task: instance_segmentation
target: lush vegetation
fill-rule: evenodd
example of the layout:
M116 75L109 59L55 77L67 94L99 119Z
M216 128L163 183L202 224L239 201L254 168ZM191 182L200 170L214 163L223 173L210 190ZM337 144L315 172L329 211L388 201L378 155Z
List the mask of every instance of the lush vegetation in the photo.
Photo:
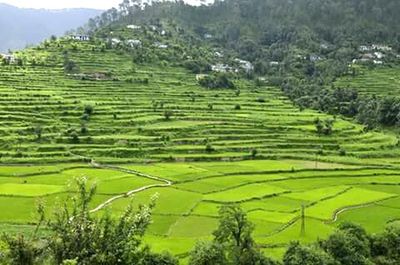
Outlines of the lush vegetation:
M272 84L279 85L288 97L302 108L312 108L335 114L339 114L354 117L369 128L380 126L397 126L399 122L398 100L394 100L386 95L382 98L360 96L357 89L350 89L332 84L336 79L343 76L358 76L357 67L349 66L354 60L373 68L382 64L391 66L398 61L399 43L399 19L396 13L400 8L398 1L393 0L387 1L328 0L321 2L305 0L294 1L260 0L247 1L243 0L216 1L214 5L197 7L188 6L182 2L172 3L155 2L150 6L139 0L122 2L119 10L113 9L87 24L87 30L94 33L99 27L110 31L117 25L135 23L141 25L145 23L160 25L167 21L175 27L179 27L179 33L184 36L191 46L207 43L214 47L218 47L218 53L225 64L235 65L234 56L253 62L254 68L246 77L263 76ZM193 54L185 65L197 72L210 70L209 65L216 62L203 54ZM378 47L367 52L359 49L370 45ZM380 113L371 118L372 113Z
M321 24L304 21L305 0L293 4L299 15L291 16L292 9L279 9L278 1L237 1L231 0L196 8L180 3L155 3L143 10L139 1L125 1L119 9L111 10L89 23L90 40L76 40L68 38L53 38L36 47L14 53L16 61L6 60L0 67L0 162L0 229L11 234L35 234L33 238L7 236L1 257L18 262L24 252L34 262L93 264L114 264L117 257L122 263L155 264L175 264L177 259L184 264L274 264L275 260L290 264L302 264L303 259L318 264L353 264L354 258L365 264L388 264L399 261L393 248L400 216L399 141L394 133L368 129L380 124L393 125L397 123L398 100L382 90L377 93L373 86L383 86L379 78L363 81L363 77L397 70L369 65L348 64L364 42L383 41L394 48L384 61L388 65L398 49L393 28L385 27L396 20L398 16L387 16L378 21L372 17L370 6L377 7L380 3L366 1L364 14L351 13L353 1L324 1L334 18L341 8L348 8L355 21L335 24L329 15ZM271 15L265 21L260 18L267 7L289 14L279 27L271 25L278 19ZM74 178L83 176L87 179L86 187L97 182L97 193L92 193L70 184ZM45 204L38 221L33 210L39 200ZM83 203L64 203L69 197L86 197ZM360 27L377 28L365 39ZM145 214L145 219L133 230L127 229ZM353 225L339 225L345 221L362 225L367 232ZM79 236L93 236L93 242L77 240ZM153 222L149 222L148 208L142 206L150 203ZM226 25L239 26L238 40L232 37L237 30ZM75 234L77 226L85 228L85 234ZM159 198L154 206L150 201L155 193ZM246 22L246 10L255 15ZM168 251L174 256L153 254ZM367 127L346 116L354 116ZM64 209L57 215L51 214L56 209ZM354 43L345 41L354 34ZM119 245L134 245L129 250ZM253 5L260 4L260 14ZM241 234L234 234L239 225ZM317 4L315 14L323 5ZM79 213L82 218L71 218ZM287 1L279 1L285 7Z
M96 191L96 186L87 187L87 179L77 179L78 196L72 199L72 209L65 203L63 207L56 212L54 218L47 219L42 205L38 207L39 218L37 227L31 237L27 238L22 235L14 236L7 235L3 236L4 244L0 259L0 263L24 265L45 264L137 264L148 265L152 264L175 265L179 262L168 253L160 254L152 253L148 247L143 244L143 238L146 229L150 223L151 212L155 204L155 199L151 200L149 206L140 205L139 209L135 212L130 205L116 221L107 213L99 217L93 217L90 211L90 203ZM338 229L325 240L321 240L312 245L302 245L298 242L291 242L283 258L283 264L288 265L313 264L341 264L345 265L364 264L397 264L400 260L399 246L400 234L400 226L389 226L383 233L372 236L368 235L362 227L348 223L339 224ZM282 263L265 257L256 244L253 238L254 225L249 221L246 213L237 206L222 206L219 211L219 225L213 233L213 242L198 241L190 253L189 264L194 265L203 265L207 264L224 265L232 264L239 265L277 265ZM50 230L48 236L38 236L39 227L43 224ZM307 233L303 227L302 234Z

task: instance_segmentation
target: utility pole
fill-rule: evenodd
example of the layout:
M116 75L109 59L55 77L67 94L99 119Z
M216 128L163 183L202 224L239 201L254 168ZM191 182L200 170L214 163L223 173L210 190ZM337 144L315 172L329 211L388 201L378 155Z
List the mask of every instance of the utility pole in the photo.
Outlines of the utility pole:
M306 232L305 229L305 207L303 203L301 211L301 231L300 236L303 237L304 237Z

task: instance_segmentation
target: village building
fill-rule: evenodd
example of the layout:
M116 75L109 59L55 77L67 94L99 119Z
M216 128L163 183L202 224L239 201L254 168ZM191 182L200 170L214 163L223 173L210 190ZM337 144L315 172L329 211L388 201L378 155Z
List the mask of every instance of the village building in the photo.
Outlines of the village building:
M199 81L207 77L209 75L205 74L197 74L196 77L196 81Z
M0 54L0 59L4 60L5 61L9 64L13 64L17 63L17 59L14 55L6 54Z
M117 38L113 38L110 40L112 45L115 46L116 46L121 43L121 40Z
M279 64L280 63L276 61L273 61L269 62L269 65L272 66L278 66Z
M359 48L359 51L364 52L372 51L372 47L370 46L365 45L361 45Z
M382 59L386 56L381 52L374 52L374 56L378 59Z
M372 47L373 50L384 51L388 52L391 51L392 51L392 47L385 45L373 44Z
M233 68L228 65L224 64L216 64L211 66L211 70L215 72L230 72L234 70Z
M80 41L89 41L90 39L90 37L86 35L72 35L71 34L70 39Z
M309 56L310 60L310 61L314 62L322 60L322 57L318 56L320 55L313 54Z
M239 59L235 59L235 62L239 63L240 67L246 71L246 72L250 72L254 70L254 66L248 61L243 60Z
M127 25L128 30L129 29L136 30L141 29L141 26L133 25Z
M131 40L127 40L126 43L129 46L133 48L133 47L137 47L142 45L142 44L141 40L133 39L129 39Z
M212 39L213 37L213 35L206 33L205 35L204 33L204 38L207 39Z
M320 43L320 48L323 49L328 49L329 47L329 45L324 43L322 43L321 45Z
M155 42L154 45L158 48L163 49L167 49L169 46L166 44L164 44L159 42Z
M223 56L223 54L219 52L215 52L214 55L219 58L222 58Z

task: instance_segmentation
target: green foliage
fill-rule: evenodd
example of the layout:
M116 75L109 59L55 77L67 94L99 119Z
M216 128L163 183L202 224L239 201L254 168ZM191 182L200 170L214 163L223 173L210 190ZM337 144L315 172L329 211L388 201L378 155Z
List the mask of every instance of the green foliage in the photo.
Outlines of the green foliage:
M215 242L198 241L194 247L194 248L190 254L190 258L189 263L191 265L223 265L227 264L227 261L224 254L223 247L223 246Z
M322 121L318 118L317 117L314 121L315 127L316 127L316 131L318 135L331 135L333 131L333 128L334 120L330 119L328 119L324 121Z
M322 250L315 246L304 246L297 242L292 242L289 246L284 256L283 261L284 265L301 265L305 264L316 265L339 265L339 263L335 261L332 257Z
M67 73L74 73L79 72L79 68L77 64L76 65L75 61L71 60L66 60L64 63L64 71Z
M96 186L87 187L87 182L85 178L77 180L78 196L72 199L72 205L67 203L49 219L45 217L43 208L39 208L40 218L39 224L45 222L52 233L49 237L40 240L35 237L27 241L23 236L4 236L9 249L8 258L12 264L26 265L41 264L45 259L52 264L138 264L144 265L157 264L173 265L177 263L176 259L167 254L153 254L148 247L143 247L142 238L150 222L151 212L155 204L154 198L148 206L141 205L136 212L130 205L118 219L112 217L107 213L97 217L92 216L89 206L96 192ZM46 241L41 244L41 240Z
M228 75L226 74L221 73L219 74L209 75L205 76L198 81L201 86L212 89L224 89L222 88L230 89L234 89L235 87L234 83L230 80Z
M345 223L340 225L338 231L332 235L326 240L321 243L323 249L342 265L366 265L373 264L370 259L371 257L370 244L368 236L363 228L349 223Z
M254 227L248 220L245 212L237 206L230 205L228 206L221 206L219 213L219 223L218 228L213 232L214 238L213 242L198 242L191 254L189 265L208 265L215 264L228 265L232 264L239 265L272 265L276 263L262 255L256 247L252 235Z
M173 115L174 114L172 110L165 110L163 114L166 121L167 119L167 121L171 120L171 119Z

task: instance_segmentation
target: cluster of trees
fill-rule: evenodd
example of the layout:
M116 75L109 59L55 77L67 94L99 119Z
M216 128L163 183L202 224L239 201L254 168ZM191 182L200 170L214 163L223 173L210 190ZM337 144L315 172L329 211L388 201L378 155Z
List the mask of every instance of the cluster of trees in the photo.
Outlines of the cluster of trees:
M316 131L318 135L331 135L333 131L333 128L334 120L330 119L323 121L321 119L317 118L314 120L315 128L316 126Z
M199 77L198 83L202 86L206 88L215 89L222 89L224 88L229 89L233 89L235 88L235 84L231 81L229 75L225 73L217 73L219 74L205 75L200 78Z
M355 118L361 123L365 125L368 130L379 126L400 126L400 98L393 96L384 96L380 97L374 96L360 96L356 89L331 87L329 89L320 84L311 83L307 83L294 78L288 78L279 81L283 90L290 98L294 102L301 108L311 108L323 111L332 114L338 114Z
M90 264L100 264L177 265L179 261L168 253L158 254L151 251L149 247L143 244L143 237L151 219L151 213L157 199L153 197L148 206L142 205L135 211L130 205L119 218L111 218L109 211L102 215L96 215L90 211L90 204L96 191L96 187L88 185L84 178L77 180L77 197L66 203L50 218L46 217L46 212L43 206L38 207L39 218L37 227L32 236L13 235L3 235L0 245L0 264L32 265L39 264L61 264L65 265ZM254 226L248 219L246 213L239 207L235 205L222 206L219 212L219 225L213 233L213 241L198 241L190 253L189 260L189 265L305 265L387 265L400 263L400 226L391 225L381 234L369 235L359 226L348 223L341 224L335 233L327 238L310 245L303 245L297 242L292 242L289 246L282 261L275 261L265 256L252 237ZM45 226L48 231L45 236L39 233L41 226Z
M320 264L323 265L380 265L399 264L400 260L399 242L400 236L400 227L393 225L387 227L383 233L375 235L368 235L362 227L349 223L342 223L334 234L330 235L326 240L321 240L314 244L305 246L301 245L297 242L292 242L288 248L283 260L284 265Z

